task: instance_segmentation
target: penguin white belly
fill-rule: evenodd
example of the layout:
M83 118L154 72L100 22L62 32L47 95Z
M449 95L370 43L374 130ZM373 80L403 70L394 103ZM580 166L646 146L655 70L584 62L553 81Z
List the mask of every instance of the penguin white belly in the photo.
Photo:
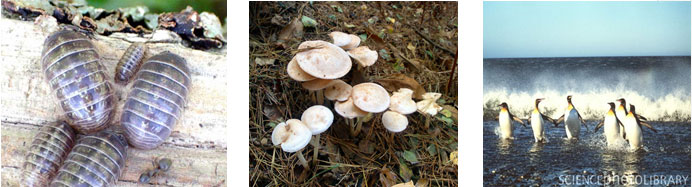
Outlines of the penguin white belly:
M635 149L635 150L639 148L643 145L642 138L642 134L641 129L637 123L635 118L631 116L627 116L624 124L626 132L626 135L630 145L630 148Z
M626 114L624 110L625 109L618 109L617 111L616 109L616 114L617 118L621 120L622 123L625 118L626 118ZM627 132L625 131L625 127L621 126L617 127L619 128L620 137L623 137L623 133Z
M542 118L541 114L538 112L533 112L531 118L531 124L535 140L535 142L543 141L545 139L544 132L544 121Z
M566 132L568 139L577 138L579 137L580 129L580 121L576 110L572 109L573 110L569 110L565 111L565 115L564 120Z
M509 139L513 137L512 132L513 129L512 128L511 120L508 113L506 112L501 112L499 116L500 135L502 139Z
M617 122L615 116L607 116L604 121L603 127L604 129L604 134L606 138L608 146L609 145L615 145L615 142L622 137L620 133L620 130L621 126L617 124Z

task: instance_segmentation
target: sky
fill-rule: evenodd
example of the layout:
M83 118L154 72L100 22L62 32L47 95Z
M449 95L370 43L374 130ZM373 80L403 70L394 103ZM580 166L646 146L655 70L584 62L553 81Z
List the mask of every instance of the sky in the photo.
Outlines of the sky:
M574 57L597 56L690 56L691 35L690 2L484 2L483 17L483 44L484 58L541 57Z

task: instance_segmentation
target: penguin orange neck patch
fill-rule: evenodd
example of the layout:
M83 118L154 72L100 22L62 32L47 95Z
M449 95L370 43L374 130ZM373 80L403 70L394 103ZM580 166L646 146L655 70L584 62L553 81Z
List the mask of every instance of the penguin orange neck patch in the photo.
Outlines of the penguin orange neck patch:
M570 103L569 102L567 109L568 110L572 110L574 108L572 104Z

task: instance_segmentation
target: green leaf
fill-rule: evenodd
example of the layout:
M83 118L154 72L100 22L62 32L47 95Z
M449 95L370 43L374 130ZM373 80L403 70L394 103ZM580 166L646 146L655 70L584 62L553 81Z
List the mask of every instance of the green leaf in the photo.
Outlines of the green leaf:
M275 122L271 122L266 125L273 127L272 128L276 127L277 124Z
M413 173L404 162L400 162L399 170L399 174L402 178L405 181L409 181L413 175Z
M427 50L426 51L425 50L426 54L430 56L430 58L434 58L434 56L431 51Z
M369 18L368 21L371 25L372 24L377 20L374 18Z
M411 151L404 151L403 154L404 159L413 164L418 163L418 161L417 157L415 153Z
M329 15L328 18L331 19L336 19L336 16L334 15Z
M385 49L381 49L379 52L379 56L380 56L385 60L389 61L390 59L390 57L388 53Z
M341 9L342 8L336 5L331 5L332 8L336 8L338 12L343 13L343 10Z
M358 36L361 38L361 42L365 42L367 39L367 35L366 34L362 34Z
M430 144L426 149L428 153L432 156L437 154L437 150L435 145L434 144Z
M352 24L344 23L344 26L348 28L352 28L356 26Z
M454 120L448 117L442 116L438 116L437 119L440 119L438 120L443 121L449 125L452 124L454 124Z
M441 111L439 112L445 116L445 117L450 118L451 118L453 114L452 113L452 112L446 109L444 109Z
M410 137L409 141L410 145L414 146L412 147L417 147L419 142L417 138L413 137Z
M301 19L302 23L303 23L304 27L315 27L317 24L317 22L313 19L309 17L305 16L304 15Z

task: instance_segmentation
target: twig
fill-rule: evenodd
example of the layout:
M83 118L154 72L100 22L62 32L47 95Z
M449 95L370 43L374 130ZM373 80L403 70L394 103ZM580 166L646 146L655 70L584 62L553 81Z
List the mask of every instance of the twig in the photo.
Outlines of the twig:
M448 79L447 87L446 87L445 91L449 96L449 90L451 86L452 81L454 78L455 71L457 64L458 57L458 53L456 53L452 69L451 71L452 71Z
M434 46L441 49L442 50L450 54L451 55L456 55L456 52L455 52L440 45L434 42L428 37L424 35L417 29L416 29L410 25L409 26L409 27L414 28L413 31L423 38L428 42L432 44Z

